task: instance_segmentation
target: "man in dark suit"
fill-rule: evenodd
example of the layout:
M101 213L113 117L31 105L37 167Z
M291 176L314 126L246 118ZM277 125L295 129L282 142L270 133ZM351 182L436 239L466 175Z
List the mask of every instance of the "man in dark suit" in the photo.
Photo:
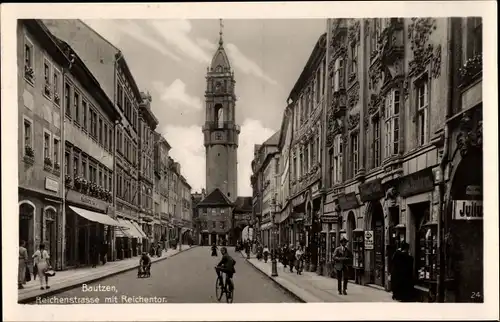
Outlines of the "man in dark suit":
M347 239L343 237L340 241L341 245L334 250L333 258L334 258L336 272L337 274L338 285L338 289L339 295L347 295L348 273L348 269L351 263L352 257L352 252L346 247L347 243ZM343 289L342 286L342 280L343 282Z

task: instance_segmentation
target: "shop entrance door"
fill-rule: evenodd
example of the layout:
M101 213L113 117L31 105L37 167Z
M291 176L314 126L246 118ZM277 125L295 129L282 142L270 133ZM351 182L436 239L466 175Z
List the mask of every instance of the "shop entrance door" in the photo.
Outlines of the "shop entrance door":
M375 272L374 283L380 286L384 286L384 272L385 268L384 266L385 262L384 253L384 225L383 218L378 218L375 220L374 235L374 242L375 264Z

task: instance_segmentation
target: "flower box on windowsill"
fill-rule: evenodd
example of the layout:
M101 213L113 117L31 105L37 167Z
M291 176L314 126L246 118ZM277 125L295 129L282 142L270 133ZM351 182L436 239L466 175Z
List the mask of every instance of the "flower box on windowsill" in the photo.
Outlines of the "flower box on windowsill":
M56 92L54 92L54 102L58 105L60 105L60 97L58 93Z
M51 87L49 83L45 83L43 92L45 96L46 96L50 98L51 96Z
M468 59L464 64L459 70L459 85L462 89L467 86L482 76L483 64L482 54L477 55Z
M24 76L26 79L32 83L34 82L34 71L32 67L25 65Z
M23 157L23 161L28 165L33 165L34 163L34 158L35 157L26 155Z

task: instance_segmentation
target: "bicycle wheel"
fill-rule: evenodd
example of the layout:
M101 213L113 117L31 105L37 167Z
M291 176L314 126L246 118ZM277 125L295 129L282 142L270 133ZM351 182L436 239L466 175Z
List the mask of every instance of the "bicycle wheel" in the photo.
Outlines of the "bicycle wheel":
M219 277L217 277L216 282L216 297L218 301L220 301L224 293L221 286L221 278Z

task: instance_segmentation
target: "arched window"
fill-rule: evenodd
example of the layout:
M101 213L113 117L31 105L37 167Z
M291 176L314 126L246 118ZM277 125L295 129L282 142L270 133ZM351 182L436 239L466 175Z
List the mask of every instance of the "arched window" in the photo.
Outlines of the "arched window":
M215 124L217 128L223 128L224 117L223 113L223 106L221 105L217 105L215 108Z
M218 71L218 73L223 71L223 70L222 66L218 65L215 70L217 73Z

